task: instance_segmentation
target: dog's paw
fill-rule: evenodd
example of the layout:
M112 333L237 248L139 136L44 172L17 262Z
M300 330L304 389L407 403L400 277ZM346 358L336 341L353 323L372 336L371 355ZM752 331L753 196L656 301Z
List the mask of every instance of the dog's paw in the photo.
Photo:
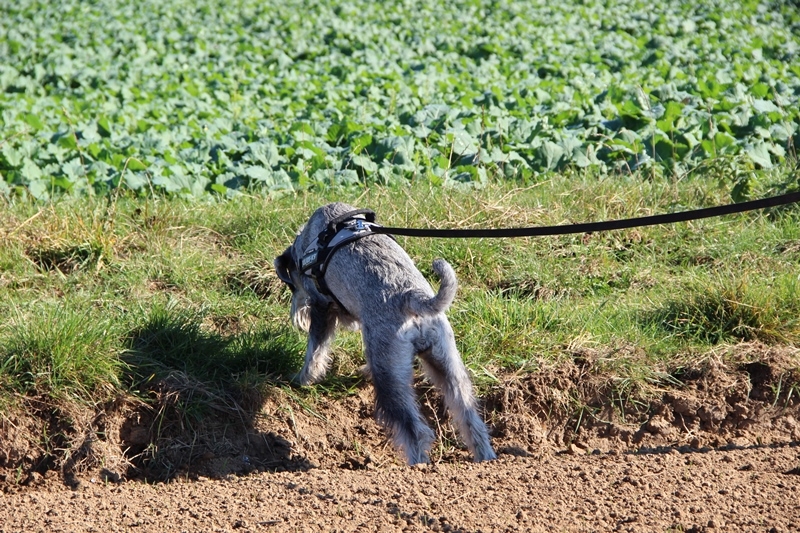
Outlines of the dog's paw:
M497 459L497 455L491 447L484 449L476 450L474 457L474 462L492 461Z

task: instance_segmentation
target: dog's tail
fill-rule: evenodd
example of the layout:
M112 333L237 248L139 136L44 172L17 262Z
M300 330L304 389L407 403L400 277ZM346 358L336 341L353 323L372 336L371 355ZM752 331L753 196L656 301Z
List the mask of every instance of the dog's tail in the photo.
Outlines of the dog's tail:
M455 272L449 263L441 258L433 261L432 267L434 271L440 279L440 285L438 293L431 298L416 291L407 292L406 305L407 310L415 314L423 316L428 316L438 314L446 311L454 299L457 291L458 284Z

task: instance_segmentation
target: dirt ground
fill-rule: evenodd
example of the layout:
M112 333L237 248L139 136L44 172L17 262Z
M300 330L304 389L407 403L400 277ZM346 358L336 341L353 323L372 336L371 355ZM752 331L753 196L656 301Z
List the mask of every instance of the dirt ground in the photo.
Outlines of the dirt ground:
M0 531L88 532L93 531L445 531L739 531L788 532L800 530L800 479L798 468L800 449L787 445L698 452L608 453L521 457L503 454L498 461L486 464L458 463L412 468L391 465L356 471L340 468L258 474L157 484L131 482L118 485L87 481L74 491L55 486L0 496Z
M683 369L673 385L649 392L649 403L610 401L609 377L593 370L597 354L580 353L569 362L525 376L507 376L482 399L499 460L475 465L459 444L435 393L423 382L418 385L423 409L440 437L432 453L433 464L423 467L405 467L373 418L371 385L355 382L341 395L302 396L290 388L278 388L249 411L238 409L239 417L251 412L252 419L235 422L233 414L216 417L189 432L178 416L169 423L169 409L162 405L158 435L153 432L154 410L120 402L78 424L80 417L73 413L70 452L57 457L36 448L29 437L36 429L36 420L20 415L3 419L0 447L0 533L26 531L486 531L800 531L800 404L798 397L798 350L747 345L723 359L710 357L697 369Z

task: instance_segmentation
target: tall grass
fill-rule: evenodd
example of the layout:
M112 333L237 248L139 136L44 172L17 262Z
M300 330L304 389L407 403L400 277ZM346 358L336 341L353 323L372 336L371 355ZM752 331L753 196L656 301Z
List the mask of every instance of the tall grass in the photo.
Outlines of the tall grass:
M647 215L729 202L729 190L713 179L676 182L634 176L611 180L576 173L533 184L494 184L480 190L453 190L426 186L316 190L276 198L246 197L223 202L188 203L179 199L98 199L66 200L42 207L31 204L10 205L0 217L0 394L7 406L17 396L36 395L90 401L105 394L134 392L146 396L147 388L175 372L196 383L229 393L272 386L299 369L306 339L288 326L288 292L272 273L271 260L291 242L296 230L317 206L336 199L376 210L381 223L398 227L501 227L558 224ZM673 225L593 234L530 239L462 240L397 238L428 277L433 258L444 257L454 265L461 289L450 313L462 355L482 384L492 383L502 372L529 372L587 348L613 354L623 345L632 356L606 359L621 379L641 381L720 344L748 341L795 344L800 336L798 285L800 230L797 207L790 208ZM343 333L334 346L336 371L353 374L362 362L359 336ZM796 177L786 167L759 178L751 194L764 196Z
M54 304L35 304L26 311L17 308L0 332L0 381L2 394L35 395L58 401L77 401L89 403L107 400L120 388L120 375L125 367L119 357L120 326L96 310L66 303Z

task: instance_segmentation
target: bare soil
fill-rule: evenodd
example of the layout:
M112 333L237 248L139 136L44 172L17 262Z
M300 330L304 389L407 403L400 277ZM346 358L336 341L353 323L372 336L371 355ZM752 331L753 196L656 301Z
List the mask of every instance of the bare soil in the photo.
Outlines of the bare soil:
M59 413L28 403L28 413L4 416L0 437L0 533L22 531L596 531L800 531L800 389L798 349L741 344L723 357L711 354L694 368L684 368L653 388L621 397L612 377L598 371L602 354L582 352L552 368L521 376L507 375L482 398L499 460L475 465L456 439L435 392L421 381L418 385L422 406L441 438L432 452L433 464L423 467L405 467L373 418L372 387L367 383L344 381L341 394L312 395L277 386L266 398L241 398L239 403L190 427L174 410L181 383L165 384L160 404L146 406L122 399L91 413ZM57 434L43 447L41 435Z

